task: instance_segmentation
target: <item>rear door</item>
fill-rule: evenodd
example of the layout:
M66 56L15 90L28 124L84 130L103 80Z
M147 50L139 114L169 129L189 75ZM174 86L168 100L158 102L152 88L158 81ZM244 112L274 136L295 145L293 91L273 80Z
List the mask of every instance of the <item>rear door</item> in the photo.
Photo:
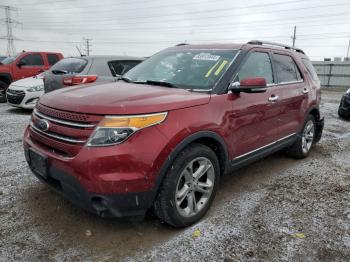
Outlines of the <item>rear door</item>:
M42 54L38 53L31 53L23 56L17 61L16 65L16 69L18 77L16 78L24 78L34 76L39 74L45 71L45 67L44 60Z
M280 91L279 101L281 110L280 119L280 125L277 134L277 139L283 138L298 132L300 128L300 123L302 123L304 119L299 119L305 115L301 116L300 112L303 111L302 106L304 98L308 98L305 95L308 89L308 83L304 81L304 78L297 64L292 56L287 53L281 52L273 52L273 62L277 83L277 87Z
M255 94L243 93L237 94L233 102L233 122L232 126L234 135L233 145L235 153L235 157L238 157L263 147L276 140L276 130L279 126L279 118L280 110L278 100L280 90L275 86L275 82L270 55L268 52L256 50L249 54L247 59L243 63L234 81L239 81L246 78L257 77L264 77L269 87L265 93L253 93Z

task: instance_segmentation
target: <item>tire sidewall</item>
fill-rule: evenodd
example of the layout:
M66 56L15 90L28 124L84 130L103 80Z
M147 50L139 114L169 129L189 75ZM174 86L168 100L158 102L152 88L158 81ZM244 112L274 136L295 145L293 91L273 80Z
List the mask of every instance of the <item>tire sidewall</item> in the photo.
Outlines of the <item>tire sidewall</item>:
M180 224L183 226L188 226L196 222L202 218L209 209L214 198L216 193L220 178L220 169L219 162L217 158L215 153L209 148L205 146L199 145L201 146L195 146L192 151L188 149L181 152L179 156L175 160L168 173L167 174L167 179L169 179L169 190L167 193L167 198L170 202L168 206L168 213L171 218L176 224ZM183 171L190 161L199 157L204 157L208 158L211 162L213 166L215 174L215 178L214 183L213 190L210 198L203 209L195 215L190 217L185 217L180 214L176 207L175 198L176 190L181 173Z
M302 129L300 135L300 149L304 157L308 156L310 154L312 147L313 149L315 139L316 131L316 124L315 119L312 115L308 115L308 116L305 121ZM302 147L303 145L302 140L304 132L305 129L307 124L310 120L313 122L314 130L313 140L310 148L307 153L304 152Z

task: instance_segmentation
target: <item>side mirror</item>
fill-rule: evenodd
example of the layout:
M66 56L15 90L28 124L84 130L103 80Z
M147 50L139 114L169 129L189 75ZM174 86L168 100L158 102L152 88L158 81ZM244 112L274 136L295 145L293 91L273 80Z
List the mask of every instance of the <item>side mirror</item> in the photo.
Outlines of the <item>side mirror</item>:
M21 60L21 62L20 60L17 64L17 66L20 68L25 65L27 64L25 62Z
M266 92L267 88L266 78L256 77L254 78L246 78L242 80L239 82L235 82L231 83L229 87L229 91L236 93L244 92L247 93L261 93Z

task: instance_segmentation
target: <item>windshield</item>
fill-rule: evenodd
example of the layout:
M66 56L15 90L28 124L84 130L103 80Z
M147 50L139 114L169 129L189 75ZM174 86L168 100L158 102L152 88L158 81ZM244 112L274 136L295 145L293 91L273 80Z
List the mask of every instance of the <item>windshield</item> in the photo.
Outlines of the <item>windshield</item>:
M194 89L200 89L209 90L213 88L218 81L223 75L231 64L238 51L236 50L211 50L188 50L178 50L164 51L156 54L132 69L123 76L132 82L144 83L151 82L164 82L168 84L163 86L166 86Z
M12 63L15 59L16 61L17 56L12 56L8 57L1 61L1 64L5 64L4 65Z

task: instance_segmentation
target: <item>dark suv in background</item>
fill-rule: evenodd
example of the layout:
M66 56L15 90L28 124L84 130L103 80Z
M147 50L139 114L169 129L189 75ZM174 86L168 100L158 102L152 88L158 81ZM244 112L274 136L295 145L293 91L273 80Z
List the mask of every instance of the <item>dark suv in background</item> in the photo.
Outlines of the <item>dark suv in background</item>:
M30 124L24 133L24 147L26 159L34 174L43 182L78 205L101 216L127 216L144 215L147 210L152 208L158 217L172 226L181 227L190 225L202 218L209 208L217 191L221 175L232 171L279 150L286 149L291 157L302 158L308 156L313 145L320 140L323 128L323 119L319 110L320 98L320 83L310 61L303 51L279 44L256 41L244 44L181 45L169 48L154 55L129 71L118 82L63 89L43 96L34 110Z
M113 82L132 68L144 60L144 58L123 56L85 56L83 57L69 57L62 60L45 73L44 80L44 85L45 93L67 86L86 84L96 82Z

